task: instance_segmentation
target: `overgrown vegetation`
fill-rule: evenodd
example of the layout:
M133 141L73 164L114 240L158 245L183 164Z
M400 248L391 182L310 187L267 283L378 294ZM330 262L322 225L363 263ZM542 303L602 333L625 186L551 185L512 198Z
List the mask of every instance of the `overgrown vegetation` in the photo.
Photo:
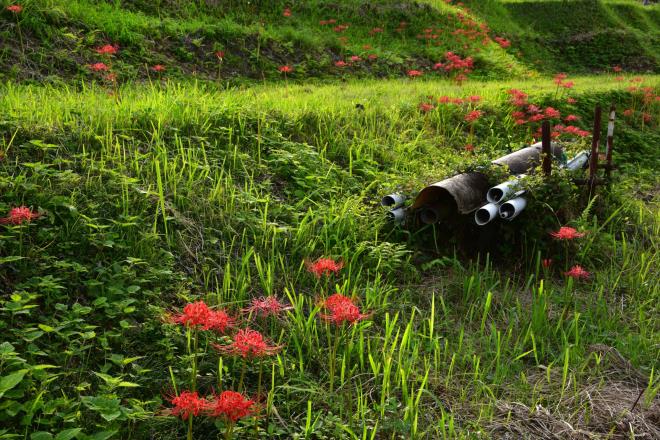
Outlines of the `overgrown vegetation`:
M350 66L339 82L301 81L317 73L301 61L288 81L233 89L224 81L230 70L240 82L248 70L282 78L276 68L292 58L266 55L264 64L245 55L227 55L216 81L217 59L181 61L177 74L165 36L193 34L210 22L218 29L233 29L240 44L248 43L256 25L247 23L251 7L231 4L221 12L197 2L100 2L27 1L20 20L25 54L17 51L16 28L2 22L13 41L6 59L34 60L30 44L37 41L56 43L75 27L79 40L67 49L81 56L61 71L56 63L20 64L0 88L0 217L0 290L0 438L60 439L183 438L191 425L194 438L217 438L228 432L236 438L623 438L660 435L658 234L659 82L656 75L635 76L625 71L593 76L545 77L492 41L464 82L432 77L429 68L422 78L366 79L377 71ZM617 105L614 179L591 199L558 170L549 182L531 181L530 207L514 222L452 236L441 225L417 229L387 224L379 197L395 190L413 194L426 184L478 166L534 140L541 119L550 119L569 156L589 146L594 105ZM267 25L270 41L310 40L311 48L332 58L351 54L305 29L331 17L326 2L256 2L266 23L284 23L283 11L290 7L296 26ZM256 401L257 416L233 422L226 418L194 417L189 425L170 413L172 396L194 389L203 397L233 389ZM235 328L220 334L177 324L174 316L187 304L202 300L236 319ZM452 45L419 49L420 42L382 36L382 51L407 58L378 67L388 76L405 74L411 58L435 62ZM413 33L457 10L444 2L385 4L388 27L406 16ZM239 329L258 329L271 344L270 357L245 361L227 348ZM357 14L365 4L341 0L331 15L357 23L345 32L361 43L376 19L375 13ZM352 299L361 311L355 323L335 326L324 301L336 291ZM276 318L246 313L253 299L272 295L291 307ZM103 58L121 77L120 81L61 83L90 77L83 66ZM337 273L315 277L308 264L321 256L344 262ZM510 58L528 78L488 81ZM548 234L567 224L586 234L573 241L557 241ZM584 281L563 275L576 263L592 274ZM99 56L91 49L117 42L118 54ZM36 85L22 80L57 75L56 85ZM29 221L13 221L8 212L25 205ZM318 76L339 76L335 66L322 61ZM212 81L186 78L196 64ZM229 49L204 38L203 52ZM145 71L159 62L167 66L166 72ZM489 10L514 7L512 1Z

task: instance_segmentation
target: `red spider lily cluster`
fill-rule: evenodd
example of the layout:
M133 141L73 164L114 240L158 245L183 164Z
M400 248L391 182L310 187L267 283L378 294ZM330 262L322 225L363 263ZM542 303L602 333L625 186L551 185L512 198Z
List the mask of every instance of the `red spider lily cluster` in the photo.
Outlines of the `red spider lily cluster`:
M99 62L95 63L88 66L90 70L94 71L95 72L105 72L109 70L109 68L105 63Z
M324 308L330 313L320 315L323 319L334 324L339 325L344 323L353 324L369 316L368 314L362 314L359 308L352 299L339 293L336 293L327 298L323 304Z
M511 42L508 40L504 38L495 36L497 37L492 38L503 48L507 48L511 46Z
M563 81L567 78L567 74L563 73L559 73L554 76L553 82L559 87L562 87L568 89L572 88L574 86L574 82L570 81Z
M278 68L279 72L287 74L293 72L293 67L288 65L283 65Z
M249 417L255 414L256 406L255 402L247 398L240 393L233 391L225 391L217 395L213 395L210 400L200 397L198 392L182 391L180 394L169 399L173 406L170 410L171 414L184 420L188 420L190 416L198 416L203 415L215 418L223 418L228 421L234 423L240 419Z
M5 224L20 225L27 222L28 223L40 217L40 214L31 210L31 209L25 206L19 206L11 209L6 217L0 219L0 223Z
M334 260L329 258L320 258L313 262L307 262L306 264L308 271L312 273L317 279L324 275L328 276L331 274L337 274L343 267L343 262Z
M479 119L483 115L483 111L479 110L472 110L465 115L464 119L468 122L473 122Z
M423 72L419 70L414 70L408 70L407 72L407 76L411 78L414 78L423 76Z
M14 4L6 7L6 10L15 14L21 13L23 10L23 6L22 6L18 4Z
M240 329L234 337L230 345L224 345L214 344L213 347L220 353L239 356L243 358L257 358L274 355L281 350L282 346L269 345L260 332L250 329Z
M433 110L435 107L433 104L424 102L419 104L419 110L424 113L427 113Z
M589 278L591 274L582 267L579 265L575 265L568 271L563 274L567 276L576 279L587 279Z
M449 51L445 53L445 62L438 62L433 67L434 70L442 70L448 73L454 73L457 80L462 80L466 79L468 74L471 73L474 66L474 62L472 57L467 57L463 58L459 55L458 55L453 52Z
M563 226L557 231L549 233L554 238L560 240L571 240L583 237L586 233L579 232L575 229L571 227L567 226Z
M235 319L230 317L226 311L222 310L212 310L202 301L199 301L185 305L182 313L178 314L171 317L171 322L207 331L212 330L220 333L224 333L235 325Z
M101 55L106 55L110 56L114 55L118 52L119 48L118 45L113 45L107 44L105 45L95 49L95 52Z
M279 316L283 312L294 308L292 306L288 306L281 302L275 296L267 296L269 297L254 298L251 302L250 306L243 310L245 312L251 314L255 314L260 317Z
M151 67L152 72L153 71L159 73L164 72L166 69L165 65L157 64Z
M285 8L283 11L282 15L285 17L289 17L293 14L292 13L290 8Z

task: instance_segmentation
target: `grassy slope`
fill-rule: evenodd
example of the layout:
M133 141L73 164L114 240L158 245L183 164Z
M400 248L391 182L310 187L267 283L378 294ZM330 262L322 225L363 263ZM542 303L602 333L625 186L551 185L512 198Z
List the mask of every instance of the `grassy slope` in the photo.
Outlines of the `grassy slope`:
M185 427L172 417L155 417L174 376L179 389L189 386L190 363L182 330L162 323L162 314L199 298L237 310L253 297L274 293L296 305L285 323L252 323L286 348L266 375L276 383L272 397L277 414L261 420L260 427L278 437L357 438L455 438L565 435L566 423L595 434L656 433L658 348L657 215L658 103L643 108L655 117L650 125L641 123L641 96L609 76L575 77L576 89L565 92L527 66L529 55L516 59L492 44L476 76L498 75L495 67L512 63L531 79L467 83L463 88L445 81L374 80L253 86L244 90L221 90L215 85L189 81L125 84L113 90L87 85L74 88L5 83L0 90L0 213L20 203L40 209L45 215L27 227L4 227L0 236L0 332L0 377L24 377L4 394L0 409L0 435L47 439L64 429L82 428L77 437L158 438L180 438ZM587 212L575 188L554 182L515 224L500 224L480 238L507 237L493 264L463 248L440 228L411 233L384 223L377 199L394 188L415 191L424 184L478 164L531 140L528 130L514 125L506 91L513 86L531 93L530 101L581 116L580 126L588 129L594 102L636 110L617 123L615 161L621 165L610 195L602 194ZM178 11L165 0L163 33L151 2L132 2L131 13L81 0L65 1L28 1L24 36L41 28L44 52L34 52L36 70L19 66L9 77L82 77L80 65L96 60L90 49L107 40L123 45L115 67L127 79L140 76L141 63L166 62L180 77L196 69L212 77L217 66L211 53L215 40L225 46L256 31L247 23L249 11L233 8L226 18L192 7ZM333 59L359 50L369 29L381 21L343 0L332 14L359 23L347 31L357 42L350 52L341 52L334 34L316 34L317 21L331 14L312 5L295 12L296 26L269 24L264 62L242 56L253 52L248 42L232 47L222 75L273 74L276 65L293 60L301 66L298 77L336 75L326 60L313 69L315 54L322 53ZM315 300L324 286L305 272L303 260L323 255L341 257L346 263L337 287L356 296L373 318L349 331L347 349L338 357L348 368L333 393L329 391L328 348L333 331L316 318ZM590 232L569 257L595 274L588 282L574 283L561 277L567 250L547 238L546 232L568 222ZM377 52L387 59L382 75L400 75L412 60L433 60L418 42L384 35ZM241 365L227 358L219 372L218 356L209 350L200 362L200 389L238 387ZM476 124L472 140L463 117L468 107L442 107L422 115L417 104L444 95L482 95L485 116ZM210 33L193 62L173 54L196 47L183 34L201 35L201 28ZM263 2L267 23L286 23L280 15L285 3ZM388 23L418 17L421 10L391 6ZM216 438L217 429L202 418L196 426L196 438ZM649 388L626 425L620 417L645 386ZM256 395L257 368L247 369L248 394ZM493 28L505 23L495 7L488 15ZM659 77L650 75L642 79L658 93ZM540 257L556 260L550 272L540 268ZM254 429L241 424L237 436L250 438ZM300 47L312 52L311 59L296 59ZM585 140L570 145L570 152L585 148ZM468 140L476 146L474 154L462 150ZM546 49L556 63L565 56ZM574 106L566 103L567 92L578 100ZM442 15L453 7L435 4ZM361 76L381 74L357 68ZM156 44L164 34L172 44ZM519 22L520 35L531 32ZM624 359L606 351L613 346ZM549 47L540 39L532 47Z
M315 0L289 6L287 2L255 2L227 7L200 7L198 2L182 3L164 0L159 3L135 1L118 7L109 2L89 0L32 0L24 2L26 9L19 17L23 43L4 45L0 58L5 78L40 81L99 79L86 66L104 59L93 52L94 48L107 43L120 44L121 50L111 64L120 81L147 77L150 65L161 64L168 68L166 75L231 80L235 82L281 78L276 67L286 64L295 66L294 78L352 76L400 76L410 69L429 70L448 50L476 58L475 76L505 78L511 73L564 70L574 72L603 71L618 63L628 70L658 71L658 8L642 8L637 2L609 3L593 0L574 2L497 2L493 0L470 3L479 19L492 27L487 38L502 36L512 39L513 45L505 50L493 42L483 45L481 36L472 40L453 34L454 30L469 28L456 20L458 9L439 0L428 0L420 3L387 1L377 3L342 0L330 3ZM4 11L0 16L0 33L5 41L13 41L17 31L16 16ZM318 23L331 18L351 27L340 33ZM344 69L334 67L335 61L348 59L353 54L365 59ZM430 41L417 38L426 28L433 28L438 38ZM221 49L227 54L221 64L213 53ZM292 6L292 16L284 17L281 11ZM372 36L368 33L377 26L385 31ZM378 62L366 61L368 54L378 55ZM401 22L408 24L397 32Z
M169 384L168 365L182 388L189 374L183 334L159 321L162 312L199 297L237 309L252 297L273 293L288 297L297 307L287 323L260 327L286 348L274 371L274 403L283 422L270 420L270 433L287 438L304 432L308 398L316 424L307 431L334 439L364 429L379 436L470 437L470 432L485 431L495 436L511 402L551 408L552 416L596 433L609 430L614 420L601 416L579 423L575 419L583 410L600 411L600 399L582 409L584 393L596 386L605 395L618 386L628 393L620 405L629 405L643 383L637 379L597 382L605 376L622 373L615 356L594 363L593 343L615 347L646 378L658 369L656 265L657 210L627 196L653 194L658 156L651 150L658 141L658 130L631 120L617 125L618 160L624 167L608 203L597 202L591 213L580 217L581 203L549 197L560 219L548 217L528 234L534 238L569 219L591 232L574 259L596 273L589 282L574 284L539 269L537 255L561 261L564 250L545 238L520 255L520 263L502 271L424 249L428 230L406 244L401 231L384 225L374 199L401 184L416 189L423 183L501 153L528 137L505 116L504 91L512 86L534 91L532 102L545 102L588 119L593 100L629 106L632 98L619 83L606 83L600 78L576 78L576 107L552 101L555 90L551 81L470 84L462 89L448 83L400 81L346 84L315 88L271 86L223 93L190 84L123 89L120 102L95 88L77 94L63 89L5 86L2 99L4 144L2 212L18 201L41 209L48 214L29 228L4 231L2 254L28 257L3 267L2 283L14 293L3 304L3 331L24 360L6 360L10 372L40 364L55 364L54 370L31 371L10 401L23 404L1 413L11 432L23 432L19 420L29 413L27 433L80 426L86 432L121 429L123 436L169 438L183 425L170 418L150 418ZM326 335L332 332L316 320L306 321L321 286L305 273L302 260L320 255L340 256L348 263L338 285L359 297L364 308L373 311L373 324L358 325L351 334L352 348L342 356L351 366L339 394L328 394ZM439 110L420 118L416 103L431 93L460 96L481 93L487 115L476 127L476 156L461 152L467 128L461 121L464 110ZM209 352L201 363L200 388L207 389L216 382L217 356ZM224 387L235 387L240 366L225 359ZM516 406L510 428L535 433ZM120 387L92 373L102 373L141 385L139 389ZM646 433L648 420L640 412L634 417L635 430ZM523 238L505 225L502 232L519 248ZM200 438L215 430L202 420L197 429ZM365 406L352 406L366 389L372 390ZM613 213L611 204L626 200L621 210ZM248 380L254 385L257 371L249 369ZM648 77L645 84L657 85L658 77ZM523 216L517 225L537 222ZM364 113L353 108L356 102L364 104Z

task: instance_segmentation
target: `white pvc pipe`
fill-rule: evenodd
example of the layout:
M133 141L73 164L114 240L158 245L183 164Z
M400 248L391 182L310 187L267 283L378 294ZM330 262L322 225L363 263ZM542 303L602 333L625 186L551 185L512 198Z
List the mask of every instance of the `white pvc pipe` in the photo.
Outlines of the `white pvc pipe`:
M387 214L388 219L396 223L402 223L405 219L406 216L404 208L401 207L396 209L390 210Z
M527 201L525 197L519 196L508 201L502 204L499 209L499 213L501 218L511 221L521 213L525 209L527 205Z
M401 207L404 203L406 199L402 194L395 193L384 196L381 201L381 205L385 207L390 207L394 209Z
M587 151L582 151L565 164L565 168L571 171L574 171L585 167L589 159L590 153L586 152Z
M487 201L491 203L499 203L506 199L513 194L518 184L519 179L526 175L521 175L514 179L508 181L493 187L489 189L486 195Z
M478 209L475 213L475 221L477 225L481 226L485 225L493 220L498 217L499 209L499 205L495 203L490 203L485 205Z

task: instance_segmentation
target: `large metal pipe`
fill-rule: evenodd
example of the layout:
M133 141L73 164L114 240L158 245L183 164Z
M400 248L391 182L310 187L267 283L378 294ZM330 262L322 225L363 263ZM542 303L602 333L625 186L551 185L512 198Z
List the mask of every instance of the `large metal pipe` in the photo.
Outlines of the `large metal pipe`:
M483 206L475 211L475 221L477 225L482 226L487 224L499 216L499 209L500 207L498 203L490 203Z
M406 197L403 195L398 193L395 193L384 196L381 201L381 206L386 207L390 207L391 209L395 209L401 207L405 203Z
M507 220L511 221L516 217L525 209L527 205L527 201L525 197L519 196L507 201L500 206L499 211L500 217Z
M490 187L487 176L478 172L469 172L454 176L426 187L418 195L410 208L418 211L421 221L428 224L438 222L444 214L439 215L437 204L441 204L450 209L450 212L457 212L461 214L468 214L479 208L485 204L485 195ZM540 164L541 154L541 142L535 144L494 160L493 164L505 166L510 173L516 175L524 174ZM560 158L564 150L556 143L551 144L551 153L556 159Z

